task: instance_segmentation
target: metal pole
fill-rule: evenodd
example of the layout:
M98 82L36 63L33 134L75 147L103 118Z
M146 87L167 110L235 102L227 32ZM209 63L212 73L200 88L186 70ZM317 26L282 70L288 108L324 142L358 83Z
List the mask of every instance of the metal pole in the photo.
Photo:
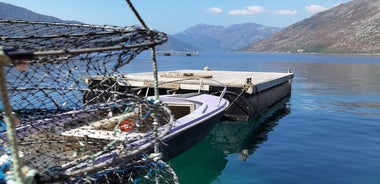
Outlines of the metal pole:
M8 142L10 147L12 158L13 173L15 177L15 182L20 184L23 183L23 176L21 170L21 165L18 153L18 146L16 133L15 128L15 124L12 122L15 120L12 114L12 110L10 105L9 100L6 81L4 70L4 66L9 64L11 63L11 59L4 54L2 49L0 46L0 81L1 97L3 105L4 111L4 121L6 125L7 129Z

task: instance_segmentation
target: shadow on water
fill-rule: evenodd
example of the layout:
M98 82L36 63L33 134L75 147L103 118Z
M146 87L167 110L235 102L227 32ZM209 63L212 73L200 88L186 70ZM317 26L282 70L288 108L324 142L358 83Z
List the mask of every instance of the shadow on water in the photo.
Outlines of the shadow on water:
M190 149L178 156L170 160L170 164L174 169L179 178L180 184L201 183L210 183L216 179L226 167L228 161L225 157L229 154L236 153L241 153L240 159L244 160L254 153L258 146L267 140L268 140L268 133L273 130L279 120L290 113L289 102L289 97L287 97L264 112L259 116L247 122L225 121L219 122L205 139L200 142Z

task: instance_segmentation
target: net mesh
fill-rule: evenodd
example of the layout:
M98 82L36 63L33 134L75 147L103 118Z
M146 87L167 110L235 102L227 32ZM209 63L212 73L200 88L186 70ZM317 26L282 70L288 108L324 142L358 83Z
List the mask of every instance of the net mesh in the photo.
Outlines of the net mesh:
M168 164L162 161L159 153L153 151L153 147L158 143L160 139L170 131L173 116L167 108L148 98L141 98L129 92L128 88L117 84L121 79L115 78L119 68L127 64L138 54L142 51L163 43L168 39L164 33L134 26L130 27L101 26L78 24L35 22L0 20L0 44L13 61L10 65L3 66L9 95L9 100L13 113L12 123L17 124L16 132L19 150L19 156L23 166L30 170L36 170L38 174L36 178L37 182L47 182L80 183L84 182L97 183L124 183L140 181L160 181L164 183L175 183L175 174ZM1 114L0 126L1 156L0 161L3 167L10 163L8 139L6 133L7 128L2 120L4 115L4 107L0 105ZM95 84L89 77L99 79Z

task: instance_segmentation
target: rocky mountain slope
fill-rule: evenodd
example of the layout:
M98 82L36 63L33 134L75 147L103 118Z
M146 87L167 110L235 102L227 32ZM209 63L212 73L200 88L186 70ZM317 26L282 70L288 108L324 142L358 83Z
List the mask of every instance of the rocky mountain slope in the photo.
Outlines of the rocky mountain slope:
M203 24L198 24L182 32L173 35L174 38L180 41L191 45L200 50L225 51L228 51L240 49L260 40L269 36L281 30L281 28L269 27L253 23L246 23L242 24L237 24L226 27Z
M9 4L1 2L0 3L0 17L1 19L14 20L18 20L35 21L54 22L62 22L81 23L77 21L65 21L55 17L39 14L31 11L24 8Z
M380 53L380 0L353 0L317 14L305 20L298 22L267 38L249 47L246 51L257 52L287 52L330 53Z
M220 50L227 51L239 49L264 38L280 30L279 28L268 27L252 23L247 23L245 24L238 24L227 27L202 24L195 25L184 31L174 35L168 35L168 42L162 45L157 47L157 50L193 51L207 50L220 51ZM31 11L24 8L5 3L0 2L0 19L17 20L37 21L54 22L65 22L80 23L76 21L65 21L55 17L39 14Z
M200 49L187 43L183 42L179 40L178 40L171 35L168 35L168 41L163 44L156 47L156 50L163 51L199 51Z

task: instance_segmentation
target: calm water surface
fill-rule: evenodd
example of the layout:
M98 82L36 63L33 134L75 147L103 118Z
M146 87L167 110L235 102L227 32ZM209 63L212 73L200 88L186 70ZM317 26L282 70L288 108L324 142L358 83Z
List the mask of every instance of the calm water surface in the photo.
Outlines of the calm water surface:
M343 183L347 184L354 183L373 184L380 182L380 56L330 55L274 54L229 53L200 53L199 57L158 57L159 65L159 70L188 69L202 69L206 66L214 70L228 70L285 72L290 68L295 74L291 96L258 117L247 122L235 122L223 121L218 123L208 137L184 153L171 160L170 165L175 169L181 184L200 183L208 184L259 183L269 184L288 183ZM139 57L125 68L124 72L132 72L151 71L151 63L148 58L149 53Z

